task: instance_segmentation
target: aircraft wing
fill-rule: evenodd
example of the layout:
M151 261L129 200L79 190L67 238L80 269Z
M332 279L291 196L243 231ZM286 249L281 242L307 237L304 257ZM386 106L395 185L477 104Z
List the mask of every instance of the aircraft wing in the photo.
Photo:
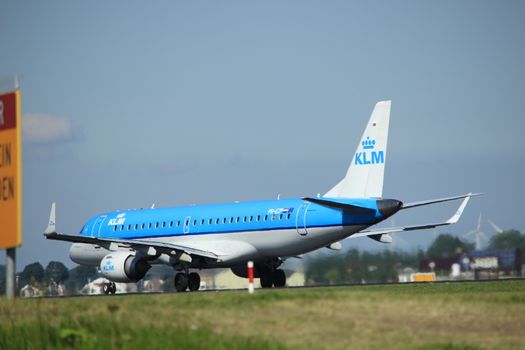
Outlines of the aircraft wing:
M130 248L134 250L143 252L149 255L156 255L160 253L164 253L170 255L179 255L183 253L190 255L219 260L219 254L207 249L201 249L197 247L151 240L131 239L105 238L89 236L61 234L56 231L56 204L52 203L48 225L44 232L44 236L48 239L64 241L75 243L82 243L98 245L108 250L113 251L119 248Z
M119 247L123 248L127 247L138 251L142 251L148 253L148 255L155 255L158 253L165 253L170 255L174 255L178 253L184 253L191 255L218 260L220 255L209 250L201 249L184 245L156 241L135 239L126 239L104 238L76 235L61 234L56 232L45 232L44 235L47 239L58 240L76 243L85 243L98 245L112 251L117 249Z
M379 241L382 235L387 235L391 233L406 231L410 231L428 229L457 223L461 216L469 200L473 194L469 194L464 197L464 199L457 210L453 216L452 216L446 221L438 223L433 223L418 225L408 226L394 227L373 229L361 231L357 233L350 236L350 238L354 238L359 237L368 236ZM446 198L435 201L429 201L424 204L418 204L424 202L418 202L417 206L441 202L451 200L450 198ZM388 240L381 240L386 243L389 243ZM455 199L462 198L462 196L458 196L460 197L455 197Z
M221 262L229 262L233 260L249 260L254 258L252 257L258 254L257 249L252 245L246 242L233 239L225 239L223 240L213 239L202 241L185 241L182 243L185 247L212 252L217 255L217 260Z

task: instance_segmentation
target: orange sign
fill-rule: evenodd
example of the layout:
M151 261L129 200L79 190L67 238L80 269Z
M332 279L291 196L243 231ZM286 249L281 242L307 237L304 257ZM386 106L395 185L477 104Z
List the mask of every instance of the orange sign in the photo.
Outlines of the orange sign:
M20 91L16 91L4 94L0 94L0 248L13 248L22 244L22 177L21 138L21 114Z

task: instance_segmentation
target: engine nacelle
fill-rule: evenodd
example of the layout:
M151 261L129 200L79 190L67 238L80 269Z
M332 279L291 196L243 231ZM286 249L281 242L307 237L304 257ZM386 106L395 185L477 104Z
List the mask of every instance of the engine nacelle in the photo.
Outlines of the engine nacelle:
M101 260L100 267L101 273L110 280L116 282L135 282L143 278L151 266L145 258L140 258L128 252L114 252L109 254L108 254Z

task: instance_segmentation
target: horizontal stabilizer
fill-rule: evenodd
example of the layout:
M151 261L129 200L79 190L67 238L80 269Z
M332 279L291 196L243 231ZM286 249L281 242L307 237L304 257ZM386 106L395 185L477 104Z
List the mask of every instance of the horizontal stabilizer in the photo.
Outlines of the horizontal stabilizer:
M345 211L350 211L354 214L359 215L375 214L376 210L374 209L358 206L337 201L333 200L322 199L316 198L306 197L302 199L307 201L324 206L332 208L339 209Z
M401 209L406 209L411 208L428 205L438 203L460 199L482 195L484 193L468 193L468 194L457 196L443 198L428 200L409 203L404 203Z
M382 235L387 235L391 233L406 231L410 231L428 229L457 223L461 216L471 196L472 195L467 195L462 202L457 210L454 215L450 217L447 221L442 222L410 226L396 227L374 229L361 231L349 237L352 238L368 236L374 239Z

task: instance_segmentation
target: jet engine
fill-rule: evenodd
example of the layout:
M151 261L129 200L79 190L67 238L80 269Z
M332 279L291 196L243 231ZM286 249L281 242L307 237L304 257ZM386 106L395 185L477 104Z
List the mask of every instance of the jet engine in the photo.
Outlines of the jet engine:
M101 260L100 267L101 273L110 280L116 282L135 282L143 278L151 266L146 259L136 256L129 252L114 252L109 254L108 254Z

